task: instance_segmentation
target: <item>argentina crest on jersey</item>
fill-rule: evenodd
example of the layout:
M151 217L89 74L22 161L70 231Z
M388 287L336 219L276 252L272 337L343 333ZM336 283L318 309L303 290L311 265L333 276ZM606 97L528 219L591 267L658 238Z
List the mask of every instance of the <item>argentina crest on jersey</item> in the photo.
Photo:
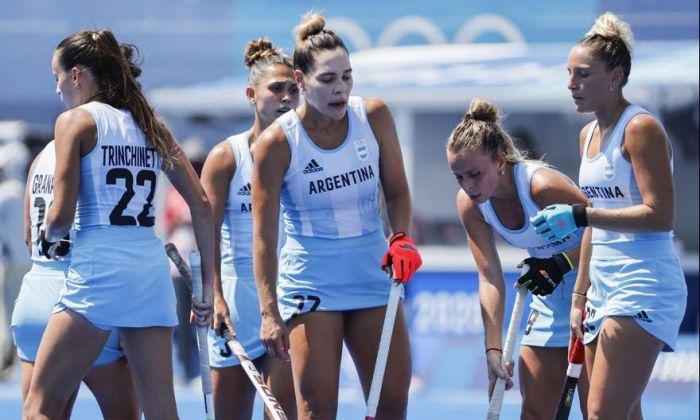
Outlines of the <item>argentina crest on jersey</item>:
M603 178L608 181L612 180L615 176L615 167L614 160L609 160L606 155L605 158L606 162L604 167Z
M361 161L366 161L369 157L369 150L367 140L363 139L360 139L353 142L357 158Z

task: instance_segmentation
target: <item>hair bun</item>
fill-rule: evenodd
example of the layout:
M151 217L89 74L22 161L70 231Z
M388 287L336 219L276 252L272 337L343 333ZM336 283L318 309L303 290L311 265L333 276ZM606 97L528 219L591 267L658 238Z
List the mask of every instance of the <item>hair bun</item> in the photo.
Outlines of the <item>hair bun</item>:
M262 37L248 42L245 48L244 64L249 68L253 66L255 62L261 59L277 55L280 55L280 50L275 48L270 40L264 37Z
M311 36L322 32L325 26L325 21L323 17L319 14L315 12L310 12L303 16L301 23L295 28L295 34L298 41L301 42L305 40Z
M474 98L471 102L468 110L464 117L464 120L469 119L477 120L494 123L498 121L499 117L498 109L494 105L487 101L479 98Z

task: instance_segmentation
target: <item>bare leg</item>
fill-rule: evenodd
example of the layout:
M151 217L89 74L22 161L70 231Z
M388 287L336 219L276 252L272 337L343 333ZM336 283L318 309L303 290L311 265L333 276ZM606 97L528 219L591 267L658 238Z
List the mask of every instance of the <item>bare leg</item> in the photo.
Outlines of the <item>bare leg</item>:
M596 345L594 363L590 370L590 388L588 398L588 411L590 420L609 419L631 419L634 413L641 417L640 399L649 379L656 359L662 347L662 343L644 330L630 317L610 317L603 321Z
M172 327L126 328L121 327L119 331L130 368L136 391L146 419L178 419L174 394L172 356Z
M39 347L27 398L25 402L25 416L29 419L51 419L60 418L68 404L71 397L101 351L107 339L109 332L96 327L80 315L70 310L65 310L51 316Z
M405 419L407 411L408 397L411 375L411 356L407 328L402 305L400 303L396 316L389 354L387 361L376 417L383 419ZM346 312L346 343L356 365L366 399L369 395L386 307L387 306Z
M520 350L519 376L522 401L521 419L528 420L550 419L555 416L565 380L568 363L567 356L567 348L550 348L544 347L522 346Z
M298 418L302 420L311 419L331 419L336 418L338 394L340 364L342 352L343 326L343 315L339 312L311 312L296 317L289 322L291 355L295 389Z
M222 368L212 368L213 395L215 408L217 419L244 420L248 420L252 418L255 393L255 389L240 365Z
M96 399L100 407L104 419L123 420L133 419L136 420L140 419L140 410L135 391L129 367L125 359L122 358L111 364L91 369L84 381Z
M282 407L289 420L293 420L297 419L294 386L291 363L278 359L266 356L262 360L264 374L266 381L272 392ZM267 412L265 412L266 419L269 419Z

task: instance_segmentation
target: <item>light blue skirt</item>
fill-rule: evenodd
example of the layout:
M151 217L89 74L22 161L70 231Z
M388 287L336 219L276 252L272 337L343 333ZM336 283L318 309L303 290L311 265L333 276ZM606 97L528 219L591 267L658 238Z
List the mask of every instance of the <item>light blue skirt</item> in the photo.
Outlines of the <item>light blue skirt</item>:
M177 325L176 297L170 273L168 260L162 244L150 228L127 226L107 226L77 232L72 253L72 260L66 283L54 312L68 308L82 315L92 323L102 329L110 329L114 327L171 327Z
M14 341L17 348L19 358L24 361L35 362L40 341L46 328L49 318L58 299L65 282L69 266L69 262L41 262L35 261L30 271L24 276L21 288L12 315L11 329ZM93 367L106 366L125 356L120 346L120 338L116 330L112 330L105 346L94 363Z
M235 268L222 264L222 284L223 294L228 306L233 324L236 329L237 337L250 359L253 360L265 354L265 348L260 338L261 317L257 292L252 265L246 268L239 265ZM241 365L240 362L225 342L214 330L210 328L208 341L210 365L216 368L221 368Z
M282 318L287 321L293 317L313 311L345 311L383 306L387 304L392 281L381 268L381 260L388 247L386 239L380 229L369 234L353 238L339 239L327 239L311 237L288 235L281 251L279 267L279 277L277 290L279 307Z
M672 240L654 240L605 245L593 245L590 269L591 287L587 293L586 318L584 323L585 335L584 343L588 344L596 338L604 318L611 316L631 316L642 328L665 344L667 349L674 350L680 326L684 315L687 302L687 287L682 268L673 248Z
M573 289L577 274L577 270L573 270L563 276L564 278L551 295L543 296L532 295L531 310L527 322L521 344L536 347L568 347L570 334L569 322Z

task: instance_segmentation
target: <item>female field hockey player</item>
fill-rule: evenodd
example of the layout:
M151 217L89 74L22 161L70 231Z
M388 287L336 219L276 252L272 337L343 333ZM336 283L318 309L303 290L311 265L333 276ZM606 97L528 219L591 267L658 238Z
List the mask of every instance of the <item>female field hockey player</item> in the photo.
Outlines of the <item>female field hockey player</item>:
M70 262L70 235L67 235L57 248L54 259L47 259L40 247L39 232L44 222L46 210L53 201L53 185L55 161L55 141L51 140L40 153L31 165L26 185L24 204L24 222L25 238L32 260L32 267L24 277L20 291L13 310L11 328L21 364L21 383L23 400L25 400L29 391L36 354L50 315L58 300L66 279ZM105 419L140 419L140 413L131 375L122 349L117 331L113 329L104 347L83 380L95 397ZM70 419L72 407L78 392L77 387L73 392L60 418Z
M203 167L202 184L212 204L217 231L215 261L214 328L210 332L210 362L212 366L213 392L217 417L236 419L251 419L256 392L236 356L229 350L217 332L230 316L237 336L250 358L261 368L273 392L285 411L293 419L296 412L290 362L267 356L265 347L260 339L260 326L261 320L253 268L253 231L251 205L251 177L253 164L251 152L261 132L279 117L297 106L299 101L299 91L294 77L292 61L263 37L249 42L245 51L245 63L249 70L249 85L246 90L246 96L254 110L255 119L252 127L248 130L228 138L213 148Z
M520 350L519 373L522 402L521 419L554 418L566 376L569 339L569 314L583 229L578 229L559 241L547 240L537 235L529 221L540 209L557 202L586 203L586 198L570 179L541 161L527 160L514 145L511 138L500 125L498 110L492 103L479 99L474 99L461 122L455 128L447 141L447 157L449 165L461 188L456 199L458 212L466 230L479 275L479 292L485 335L485 347L489 378L489 396L498 377L505 379L507 388L512 387L512 370L506 371L501 367L503 321L506 294L503 274L493 234L499 233L510 245L527 250L530 256L521 262L529 268L518 280L518 284L531 290L533 295L530 314ZM580 390L585 395L585 385Z
M613 14L607 13L597 18L592 28L570 51L567 64L569 87L577 112L595 114L596 120L582 128L579 141L582 159L579 175L580 188L590 201L591 206L560 204L546 208L533 219L537 232L548 238L558 239L583 226L590 226L582 243L581 271L577 280L571 313L571 333L583 338L586 345L586 366L590 383L588 402L589 419L642 419L640 400L658 355L664 346L673 350L686 306L687 290L683 272L673 246L674 199L671 146L661 123L646 110L627 101L622 91L630 75L632 51L632 34L628 25ZM582 328L579 321L585 305L586 318Z
M254 153L253 187L254 267L262 314L261 336L271 356L291 360L299 419L334 418L337 410L339 371L343 341L353 357L365 395L368 395L387 303L392 281L382 269L392 267L394 279L407 283L421 263L420 256L408 233L411 214L410 197L394 122L387 106L380 100L350 96L353 82L348 52L342 40L332 30L324 28L325 21L319 14L307 14L297 29L297 42L294 52L295 77L306 101L298 108L283 115L259 137ZM407 327L403 312L398 310L377 417L384 419L405 419L411 366ZM383 233L379 202L380 186L386 200L389 224L393 233L388 243ZM277 256L280 203L284 213L285 239L278 265Z
M146 418L177 419L173 385L172 352L172 327L177 324L175 296L164 249L154 232L153 199L160 170L164 171L189 205L203 266L204 296L202 301L193 299L193 316L199 325L208 326L212 315L214 242L212 210L192 167L168 129L158 118L147 102L136 79L141 70L134 61L134 46L119 43L109 30L77 31L60 42L53 55L52 69L57 81L56 91L69 109L58 117L55 128L56 165L54 179L54 201L48 210L39 241L50 258L55 254L55 245L75 226L70 268L58 305L50 319L38 350L25 410L27 419L58 418L70 397L97 357L113 329L119 332L131 371L137 395Z

